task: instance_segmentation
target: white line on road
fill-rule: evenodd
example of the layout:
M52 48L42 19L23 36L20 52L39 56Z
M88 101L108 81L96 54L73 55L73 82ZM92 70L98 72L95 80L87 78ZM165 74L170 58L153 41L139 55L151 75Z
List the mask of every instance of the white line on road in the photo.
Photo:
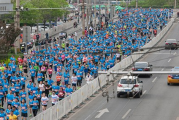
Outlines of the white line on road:
M170 59L167 61L170 62L172 60Z
M122 118L122 119L126 119L124 118L128 115L131 110L130 108L124 115Z
M172 55L176 55L176 51L175 53Z
M154 54L158 55L162 54L166 55L164 54L168 55L166 54L172 54L172 53L151 53L149 54ZM173 53L173 55L174 54L176 53Z
M92 115L90 115L84 120L86 120Z
M155 77L152 82L156 82L154 81L158 78L156 77Z
M145 94L147 90L145 90L142 95L141 97Z
M163 68L161 71L163 71L165 69Z

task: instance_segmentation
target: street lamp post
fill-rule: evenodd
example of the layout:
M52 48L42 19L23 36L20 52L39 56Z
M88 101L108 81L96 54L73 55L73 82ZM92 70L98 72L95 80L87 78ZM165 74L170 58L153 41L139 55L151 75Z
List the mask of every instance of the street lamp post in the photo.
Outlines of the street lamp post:
M85 9L84 0L83 0L82 5L82 33L84 36L85 32L85 19L84 21Z

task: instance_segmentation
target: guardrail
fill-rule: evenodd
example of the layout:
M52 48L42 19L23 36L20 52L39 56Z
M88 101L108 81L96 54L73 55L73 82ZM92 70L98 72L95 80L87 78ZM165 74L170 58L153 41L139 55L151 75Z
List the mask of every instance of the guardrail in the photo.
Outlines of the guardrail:
M35 117L30 120L56 120L60 119L64 117L67 117L68 113L72 111L73 109L77 107L81 104L87 99L100 89L100 87L106 85L108 80L110 81L114 78L113 77L111 74L109 77L106 75L99 75L99 76L88 84L86 84L69 96L60 101L55 105L47 109L46 111L42 112ZM140 58L147 52L150 50L148 49L145 50L140 53L145 53L143 54L136 54L129 56L118 63L112 68L107 72L114 71L123 70L129 66L134 62L132 61L136 61ZM148 47L152 47L156 45L163 37L168 31L171 27L174 21L174 18L171 18L171 20L165 28L155 37L148 43L144 46L143 47L143 48ZM132 60L131 58L132 56ZM99 85L100 82L100 86Z

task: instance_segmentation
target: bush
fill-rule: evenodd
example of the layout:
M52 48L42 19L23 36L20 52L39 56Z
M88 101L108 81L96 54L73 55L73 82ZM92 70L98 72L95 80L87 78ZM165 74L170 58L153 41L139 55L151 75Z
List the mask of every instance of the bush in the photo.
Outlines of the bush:
M144 5L140 7L144 8L149 8L151 6L147 5Z
M174 6L166 5L164 5L163 8L174 8Z

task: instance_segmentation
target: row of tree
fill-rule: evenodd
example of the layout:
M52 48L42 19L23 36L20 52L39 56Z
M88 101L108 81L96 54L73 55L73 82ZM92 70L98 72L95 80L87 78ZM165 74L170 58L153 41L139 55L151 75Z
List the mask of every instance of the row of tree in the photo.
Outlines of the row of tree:
M32 26L37 23L43 23L49 21L56 21L58 16L62 18L63 15L68 13L69 12L65 9L62 9L68 7L68 4L66 0L20 0L20 5L24 7L24 8L28 8L30 9L27 11L21 11L20 14L20 20L22 27L24 24ZM15 12L8 15L5 15L5 18L8 19L8 22L13 22L13 19L11 18L14 18ZM44 9L39 9L31 10L30 8L60 8L58 9L50 9L52 10L47 9L43 10ZM13 5L14 3L14 8L16 8L16 1L14 0L12 0Z
M138 7L149 8L149 7L156 8L174 8L175 0L138 0ZM135 7L136 3L136 0L132 0L130 4L129 3L129 8L131 8ZM179 0L177 0L177 6L179 9ZM123 3L122 6L126 6L126 3Z

